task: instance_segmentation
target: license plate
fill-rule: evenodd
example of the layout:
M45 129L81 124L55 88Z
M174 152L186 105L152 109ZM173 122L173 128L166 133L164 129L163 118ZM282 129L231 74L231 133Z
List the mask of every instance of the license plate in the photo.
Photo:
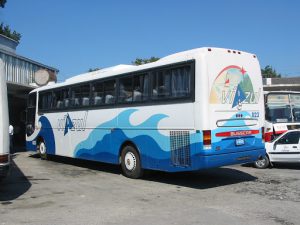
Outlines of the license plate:
M245 144L245 142L243 138L240 138L235 140L236 144L236 146L240 146Z

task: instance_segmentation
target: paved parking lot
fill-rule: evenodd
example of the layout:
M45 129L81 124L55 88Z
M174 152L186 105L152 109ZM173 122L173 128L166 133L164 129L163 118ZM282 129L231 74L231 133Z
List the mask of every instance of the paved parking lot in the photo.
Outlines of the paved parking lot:
M238 166L221 168L192 173L171 174L158 172L148 173L144 179L134 180L123 177L120 173L119 167L105 164L70 159L59 157L54 157L46 161L41 160L33 153L23 152L15 155L10 177L0 182L0 224L116 224L238 224L281 224L285 225L300 224L300 165L280 165L272 169L260 170L247 166Z

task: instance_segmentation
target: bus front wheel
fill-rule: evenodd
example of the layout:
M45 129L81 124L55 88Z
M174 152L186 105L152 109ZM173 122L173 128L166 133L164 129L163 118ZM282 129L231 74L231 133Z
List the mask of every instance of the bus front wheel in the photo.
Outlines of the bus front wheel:
M140 158L138 153L136 149L132 146L128 145L123 148L121 155L121 165L124 176L135 179L142 177L143 173L143 169L141 167Z
M38 146L37 150L39 155L40 155L40 158L44 160L47 159L47 151L46 146L44 142L45 141L40 141L38 145Z

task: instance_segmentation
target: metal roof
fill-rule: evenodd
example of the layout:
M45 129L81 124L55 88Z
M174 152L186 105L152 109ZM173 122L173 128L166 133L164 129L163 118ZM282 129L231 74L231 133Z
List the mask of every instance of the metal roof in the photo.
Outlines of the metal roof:
M0 53L1 52L3 53L14 57L28 62L36 65L40 67L43 67L50 70L54 71L56 73L60 72L59 71L59 70L53 67L49 66L46 65L35 61L30 59L16 54L2 49L0 49Z

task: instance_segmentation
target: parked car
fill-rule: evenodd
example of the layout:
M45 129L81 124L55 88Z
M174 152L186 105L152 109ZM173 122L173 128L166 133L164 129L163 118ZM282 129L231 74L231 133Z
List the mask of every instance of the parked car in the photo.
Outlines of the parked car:
M296 162L300 162L300 145L299 141L300 137L300 130L289 130L276 138L271 142L266 142L265 145L266 151L266 155L263 159L259 160L257 160L254 164L255 167L261 169L266 168L272 164L274 161L274 163L279 162L290 162L294 163Z

